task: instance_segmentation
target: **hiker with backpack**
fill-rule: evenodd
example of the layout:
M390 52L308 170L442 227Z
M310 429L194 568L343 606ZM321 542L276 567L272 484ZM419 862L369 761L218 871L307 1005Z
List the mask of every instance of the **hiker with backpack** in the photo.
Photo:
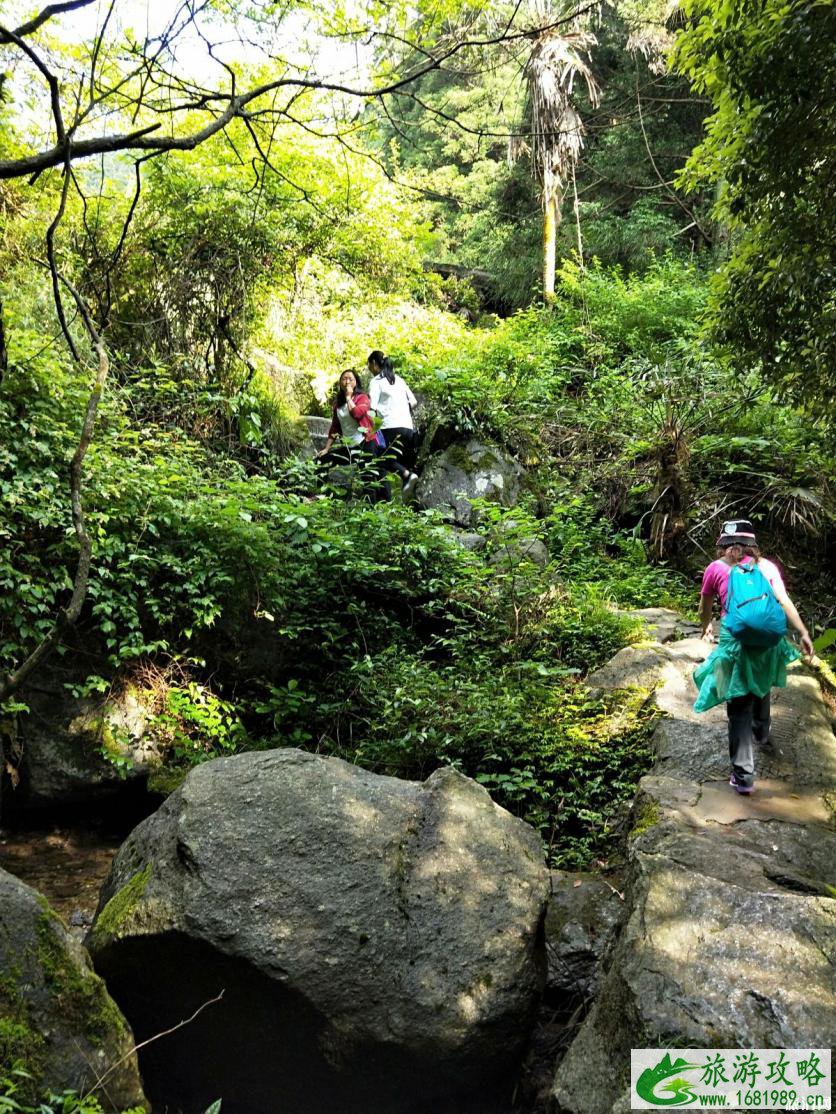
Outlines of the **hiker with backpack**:
M693 708L699 713L726 701L731 769L730 785L741 795L752 794L754 784L754 743L767 743L770 726L770 688L786 686L786 667L801 654L785 637L788 621L799 634L802 651L809 657L814 652L810 636L785 588L779 568L772 562L760 556L752 523L747 520L726 521L717 543L718 556L704 571L701 590L700 615L703 637L713 642L712 615L714 597L719 599L722 619L717 647L693 674L699 693Z

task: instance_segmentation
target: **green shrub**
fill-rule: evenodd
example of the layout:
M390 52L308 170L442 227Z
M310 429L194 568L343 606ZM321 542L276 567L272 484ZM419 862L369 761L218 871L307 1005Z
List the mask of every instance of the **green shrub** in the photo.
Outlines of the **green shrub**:
M615 530L603 517L589 496L570 495L557 498L545 522L550 551L557 569L575 586L586 585L597 596L623 607L633 608L667 606L679 610L688 610L694 607L694 590L682 574L661 564L650 564L643 542L632 533Z
M626 214L614 211L609 203L599 200L580 202L584 252L588 257L604 259L607 263L618 264L628 272L640 273L654 266L658 257L670 252L674 257L683 255L685 250L681 229L655 198L639 197ZM567 243L571 243L568 226L563 232Z
M602 361L612 363L628 355L657 360L664 357L667 344L697 335L707 300L706 282L696 267L667 254L655 259L644 272L624 275L619 268L605 269L596 263L584 269L575 262L565 261L560 271L561 293L571 301L582 306L590 345L596 344Z
M32 1078L21 1061L0 1067L0 1114L103 1114L103 1107L97 1098L91 1095L82 1096L75 1090L66 1090L60 1094L47 1093L30 1102L32 1087ZM124 1111L120 1114L144 1114L144 1107L135 1107Z
M499 803L530 823L541 833L554 866L581 867L612 854L626 806L632 800L637 782L652 762L648 743L653 718L644 692L592 699L584 686L571 680L572 669L530 660L501 666L488 655L444 665L395 650L355 665L345 679L345 689L352 691L351 708L342 706L341 730L321 738L319 746L375 771L407 778L424 778L440 765L451 765L484 784Z
M183 686L169 687L165 694L163 708L149 722L150 729L163 745L173 764L191 765L212 757L245 749L249 740L233 704L220 698L204 685L191 682Z
M134 428L117 398L104 402L98 433L86 463L85 508L93 549L93 566L81 625L114 667L155 653L193 654L193 642L222 620L228 636L246 638L254 625L274 632L277 645L296 643L301 653L354 656L367 637L379 641L380 622L363 629L369 608L398 621L408 612L416 620L445 622L446 611L461 611L477 566L432 515L419 516L397 504L346 503L323 494L284 493L274 480L248 474L233 458L212 454L196 443L150 423ZM67 594L77 558L67 496L68 468L86 385L77 375L45 363L32 370L10 370L0 393L0 495L4 544L0 555L0 654L5 662L17 663L49 629ZM18 415L26 397L25 419Z

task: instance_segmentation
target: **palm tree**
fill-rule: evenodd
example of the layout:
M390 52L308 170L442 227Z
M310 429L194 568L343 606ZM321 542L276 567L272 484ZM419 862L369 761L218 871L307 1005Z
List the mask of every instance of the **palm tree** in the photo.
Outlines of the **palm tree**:
M589 49L597 43L594 33L578 28L565 31L561 28L544 32L537 39L526 64L532 140L531 151L534 171L538 179L544 216L543 231L543 294L547 301L554 297L557 230L560 224L562 203L567 187L574 179L574 172L583 146L584 124L572 102L575 82L580 79L585 82L590 102L594 108L598 104L599 88L589 65ZM544 22L555 22L555 11L549 0L540 0L537 6Z

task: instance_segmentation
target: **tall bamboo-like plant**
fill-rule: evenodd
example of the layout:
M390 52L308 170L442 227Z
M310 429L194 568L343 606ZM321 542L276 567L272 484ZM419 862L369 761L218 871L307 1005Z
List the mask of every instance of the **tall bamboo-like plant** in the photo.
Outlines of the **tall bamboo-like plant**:
M573 102L575 82L584 81L592 106L598 105L599 88L589 65L589 49L598 42L593 32L561 22L560 27L538 36L526 65L531 126L531 152L534 171L538 178L543 215L543 294L547 301L554 297L556 244L563 200L583 147L584 124ZM538 13L543 24L556 22L557 11L548 0L540 0Z

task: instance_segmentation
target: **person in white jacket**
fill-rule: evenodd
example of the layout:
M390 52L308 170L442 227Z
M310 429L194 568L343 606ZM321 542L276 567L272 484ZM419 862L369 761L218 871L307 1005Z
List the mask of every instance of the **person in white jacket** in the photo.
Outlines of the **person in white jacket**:
M376 412L382 422L381 431L385 441L386 453L380 461L390 471L397 472L403 480L403 495L410 495L418 482L418 476L413 470L416 454L416 433L412 412L417 403L415 396L404 380L394 372L391 360L380 351L375 349L368 357L368 367L372 376L369 391L371 409Z

